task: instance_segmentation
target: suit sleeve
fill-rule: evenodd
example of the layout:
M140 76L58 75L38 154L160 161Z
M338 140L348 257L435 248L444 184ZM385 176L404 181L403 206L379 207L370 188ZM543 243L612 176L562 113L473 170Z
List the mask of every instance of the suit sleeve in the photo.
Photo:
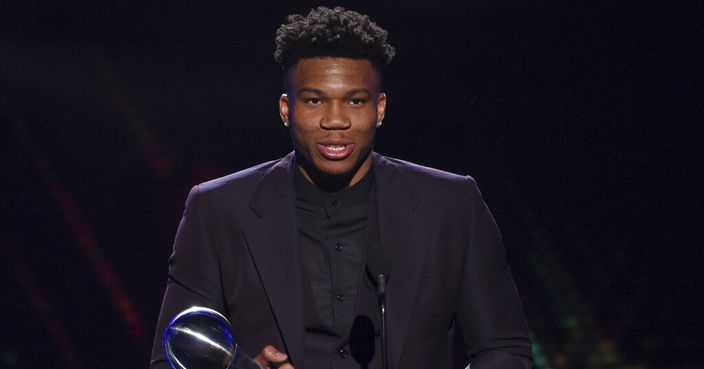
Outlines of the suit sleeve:
M199 198L199 187L195 186L189 194L181 221L174 242L172 255L169 259L169 275L155 334L151 358L150 368L157 369L170 368L164 356L162 345L163 332L172 318L183 310L193 306L204 306L222 312L224 305L217 252L209 241L202 219Z
M469 230L460 295L458 300L457 315L456 319L468 349L472 369L529 369L531 365L531 343L522 305L505 258L505 251L499 230L477 187L476 182L468 176L469 196Z

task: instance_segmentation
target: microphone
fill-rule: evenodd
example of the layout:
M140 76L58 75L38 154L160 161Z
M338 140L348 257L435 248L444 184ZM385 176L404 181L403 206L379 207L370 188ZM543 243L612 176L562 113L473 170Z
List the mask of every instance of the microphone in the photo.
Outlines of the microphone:
M373 279L377 288L377 294L380 295L385 294L386 290L386 283L389 277L391 266L391 258L387 250L378 244L377 246L371 247L367 259L367 268Z
M163 338L163 348L168 361L172 369L261 369L242 349L234 340L232 334L232 327L229 321L221 314L215 310L203 307L195 306L181 312L173 318L165 330Z
M386 284L390 276L391 262L391 257L386 249L379 244L370 248L367 259L367 271L372 276L376 289L380 314L381 325L380 330L382 358L382 369L388 369L387 358L386 321Z

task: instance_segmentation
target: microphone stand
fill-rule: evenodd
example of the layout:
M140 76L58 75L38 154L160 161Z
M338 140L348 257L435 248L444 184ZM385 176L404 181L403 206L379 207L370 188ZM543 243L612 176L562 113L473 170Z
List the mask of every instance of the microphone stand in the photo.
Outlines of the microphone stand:
M387 353L386 316L386 295L387 283L391 268L392 261L389 251L377 244L376 247L371 247L369 252L367 264L367 269L369 273L369 277L375 282L380 313L380 330L382 359L382 369L388 369Z
M387 360L387 351L386 328L386 276L383 274L378 274L376 277L377 285L377 289L378 303L380 311L380 315L381 325L380 329L382 358L382 369L388 369Z

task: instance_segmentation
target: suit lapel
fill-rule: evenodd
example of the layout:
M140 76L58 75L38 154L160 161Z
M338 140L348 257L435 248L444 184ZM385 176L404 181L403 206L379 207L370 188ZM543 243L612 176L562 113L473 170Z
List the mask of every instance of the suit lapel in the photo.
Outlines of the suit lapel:
M293 178L294 162L294 155L291 153L269 169L252 195L249 205L253 212L244 230L247 243L282 337L285 349L294 363L302 359L304 330L302 306L302 283L300 271L300 256L297 244L295 217L295 202Z
M407 176L396 164L375 153L374 154L374 166L377 189L377 202L379 221L380 240L382 247L387 247L392 256L392 265L388 285L387 306L388 355L390 368L397 368L406 335L406 328L410 326L419 278L421 274L426 249L423 235L419 231L422 220L417 208L421 201L419 193Z

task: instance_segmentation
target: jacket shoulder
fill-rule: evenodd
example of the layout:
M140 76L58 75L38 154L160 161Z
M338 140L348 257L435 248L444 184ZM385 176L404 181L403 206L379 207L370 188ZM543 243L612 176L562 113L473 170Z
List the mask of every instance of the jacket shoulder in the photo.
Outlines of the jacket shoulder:
M483 201L480 191L474 178L468 175L462 175L394 158L382 157L376 162L382 167L388 167L395 168L390 170L405 177L407 185L411 187L416 194L423 198L430 199L432 203L440 207L448 207L452 208L456 206L466 207Z
M447 184L445 185L461 184L465 185L469 182L473 184L475 183L474 178L468 175L461 175L403 160L389 157L383 157L383 160L396 167L411 179L417 181L431 183L438 185Z
M254 190L269 170L280 161L280 159L263 163L217 178L201 183L193 187L189 197L197 196L201 201L210 202L214 201L221 202L224 200L231 200L233 204L239 201L244 203L248 200Z
M198 185L201 189L201 192L219 191L232 186L246 186L249 184L256 184L266 173L274 165L280 161L278 160L274 160L259 164L249 168L245 169L217 178L204 182Z

